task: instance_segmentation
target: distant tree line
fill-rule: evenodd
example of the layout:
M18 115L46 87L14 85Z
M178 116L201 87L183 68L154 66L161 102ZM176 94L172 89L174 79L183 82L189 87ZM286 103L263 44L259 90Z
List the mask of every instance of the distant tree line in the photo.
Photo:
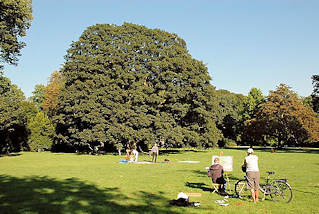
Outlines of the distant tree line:
M141 149L148 149L156 142L161 141L162 146L174 148L190 147L203 148L243 145L281 146L317 146L319 139L318 98L319 84L317 75L312 76L314 89L312 96L300 98L289 86L281 84L266 97L258 88L252 88L247 96L230 92L226 90L217 90L211 85L207 67L202 62L192 58L187 49L186 42L177 35L156 29L151 29L133 24L125 23L121 26L98 24L87 28L76 42L72 43L65 57L65 62L61 70L53 72L46 85L36 85L31 97L26 99L22 91L7 78L0 74L0 149L1 153L13 151L33 151L48 150L66 152L82 151L103 145L103 151L113 151L121 149L131 142L136 142Z

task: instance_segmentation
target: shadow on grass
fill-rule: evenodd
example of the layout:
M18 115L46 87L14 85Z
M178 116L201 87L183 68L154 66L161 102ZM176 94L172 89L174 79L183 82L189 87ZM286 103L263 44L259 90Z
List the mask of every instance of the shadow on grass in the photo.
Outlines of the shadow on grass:
M178 214L183 212L178 212L171 207L167 206L156 206L153 202L159 202L168 206L169 199L163 197L161 193L156 194L145 192L139 192L132 198L130 198L120 192L118 188L110 188L100 189L93 185L85 183L75 178L70 178L62 181L51 178L34 176L30 177L22 178L13 177L5 175L0 175L0 207L1 213L19 214L20 213L53 213L57 214L68 213L78 213L80 212L89 213L169 213ZM128 199L132 204L127 203Z
M200 189L204 191L207 191L212 192L213 190L214 189L207 187L209 186L204 183L194 183L186 182L185 185L186 186L191 188Z
M16 153L11 153L9 154L0 154L0 157L14 157L19 156L22 154Z
M309 194L314 196L315 195L319 195L317 190L314 190L313 192L301 190L297 188L293 188L293 192L301 192L299 193ZM314 186L314 188L318 188L318 186Z
M192 149L180 149L182 150L176 149L161 149L160 152L160 154L164 155L175 154L182 154L187 152L202 153L206 153L207 151Z
M207 171L199 170L192 170L193 173L199 175L199 177L205 177L209 178L207 175Z
M295 147L297 148L288 147L290 148L274 148L275 152L274 154L277 153L308 153L319 154L319 149L317 148L307 148L305 147L301 148ZM258 147L259 148L254 148L255 151L260 152L267 153L271 153L271 148L269 147L262 148ZM228 149L238 150L246 152L248 148L249 147L232 147L228 148L224 148L227 150Z
M198 175L198 177L207 177L208 179L212 179L207 176L207 171L201 170L192 170L193 173ZM242 177L238 177L231 175L233 174L228 173L227 175L228 179L232 182L235 182L239 180L244 178L244 173ZM224 174L224 178L226 175L227 174Z
M196 189L201 189L203 191L210 192L212 193L214 191L213 188L209 188L208 185L207 185L204 183L193 183L187 182L186 181L185 186ZM236 197L232 194L226 193L217 193L217 192L215 193L223 196L227 195L232 197Z

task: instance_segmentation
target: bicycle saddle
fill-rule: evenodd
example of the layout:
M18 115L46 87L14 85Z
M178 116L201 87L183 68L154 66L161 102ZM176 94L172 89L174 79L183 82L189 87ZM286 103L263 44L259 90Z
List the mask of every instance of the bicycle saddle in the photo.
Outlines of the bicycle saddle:
M268 175L275 174L275 172L273 171L266 171L266 173L270 174Z

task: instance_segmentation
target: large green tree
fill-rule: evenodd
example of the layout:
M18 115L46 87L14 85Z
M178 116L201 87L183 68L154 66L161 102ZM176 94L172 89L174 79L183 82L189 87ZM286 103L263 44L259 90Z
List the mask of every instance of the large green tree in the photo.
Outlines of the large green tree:
M214 115L214 103L212 98L214 89L209 82L211 80L206 67L202 62L192 58L187 49L185 41L175 34L168 33L158 29L151 29L133 24L125 23L121 26L98 24L87 28L83 33L78 41L72 43L71 47L67 52L65 64L61 71L66 84L59 94L59 101L55 118L57 137L57 142L61 144L76 145L88 144L92 146L104 142L106 147L117 147L129 141L137 141L140 146L149 146L162 138L167 146L177 147L188 146L202 146L207 147L214 146L220 137L220 133L215 126Z
M282 84L277 87L276 91L272 91L271 90L266 102L261 105L256 114L256 117L249 121L247 121L247 127L250 131L252 139L261 141L267 139L275 139L279 148L284 145L291 145L315 142L319 140L319 120L316 116L315 112L309 107L304 105L301 98L294 92L293 92L289 86Z
M262 144L260 143L266 142L259 131L263 131L263 125L261 124L254 123L255 126L252 130L251 126L251 123L252 119L256 118L256 114L261 105L261 104L265 102L265 98L263 95L261 90L257 88L252 88L249 92L247 98L246 96L243 103L242 120L241 124L242 126L242 134L241 136L242 144L247 145Z
M0 68L3 68L2 62L11 64L16 65L18 60L18 56L20 56L20 50L25 46L24 42L18 40L18 38L26 35L26 31L31 26L32 16L32 0L0 0L0 63L1 61Z
M5 148L9 147L14 150L20 150L22 141L25 137L25 121L26 123L25 114L25 108L23 108L21 104L25 99L23 92L7 78L0 74L0 152L4 150Z
M245 96L241 94L237 94L230 92L226 90L216 90L214 94L214 99L216 99L216 104L217 104L215 112L216 112L216 123L218 128L222 131L224 138L232 139L232 140L236 141L240 139L241 129L241 122L242 118L243 104ZM220 142L220 145L223 145L223 142Z

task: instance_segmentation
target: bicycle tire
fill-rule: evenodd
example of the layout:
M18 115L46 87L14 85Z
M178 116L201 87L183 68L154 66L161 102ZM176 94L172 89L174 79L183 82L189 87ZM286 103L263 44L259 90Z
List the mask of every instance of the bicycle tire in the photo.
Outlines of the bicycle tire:
M240 179L242 180L238 180L235 185L235 191L236 197L243 199L247 198L251 196L250 192L247 188L246 181L246 179Z
M288 203L292 200L293 195L291 186L286 182L282 180L276 180L272 182L271 185L270 195L273 201L279 202L283 202Z

